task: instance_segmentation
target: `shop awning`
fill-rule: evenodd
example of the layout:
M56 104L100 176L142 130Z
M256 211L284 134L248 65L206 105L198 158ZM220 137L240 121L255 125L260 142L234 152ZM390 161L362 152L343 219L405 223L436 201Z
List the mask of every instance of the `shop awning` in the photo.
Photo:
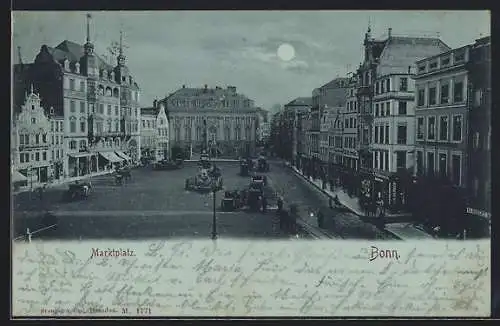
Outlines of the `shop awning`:
M109 161L113 163L115 163L123 161L123 159L119 157L113 152L99 152L99 154Z
M121 151L117 151L114 153L118 154L116 155L128 161L131 161L132 159L132 158L123 152Z
M18 182L27 181L28 179L24 175L17 171L13 171L11 175L12 182Z
M69 156L76 158L83 157L87 157L91 155L91 153L85 152L79 152L77 153L68 153Z

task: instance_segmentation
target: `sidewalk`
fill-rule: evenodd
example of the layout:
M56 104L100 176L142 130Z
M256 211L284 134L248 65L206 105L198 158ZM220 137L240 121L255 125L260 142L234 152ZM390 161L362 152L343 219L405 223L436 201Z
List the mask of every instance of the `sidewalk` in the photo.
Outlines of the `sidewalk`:
M12 195L17 195L21 193L28 192L32 189L35 190L39 187L44 186L42 185L46 184L48 189L53 188L57 188L68 184L73 182L92 178L110 174L114 171L111 170L107 170L109 171L103 171L94 173L94 174L75 177L68 178L57 180L51 183L39 183L33 184L33 187L28 186L12 192Z
M408 213L398 214L391 214L387 213L385 216L397 222L393 223L385 223L385 230L402 240L432 238L432 236L420 229L415 227L412 223L401 223L401 220L408 220L412 215ZM362 218L366 217L358 202L358 197L351 197L344 191L340 189L335 191L331 191L328 189L322 189L322 180L315 180L305 177L296 167L290 166L297 176L299 176L319 190L324 194L333 199L336 195L342 205L356 215Z
M322 189L322 180L313 180L304 176L297 168L291 167L295 173L303 178L320 190L328 196L332 198L337 196L342 206L344 206L352 212L359 216L365 216L363 210L359 204L357 197L350 197L344 190L340 189L333 191L326 188ZM385 215L387 217L409 217L412 215L409 213L394 213L386 212Z

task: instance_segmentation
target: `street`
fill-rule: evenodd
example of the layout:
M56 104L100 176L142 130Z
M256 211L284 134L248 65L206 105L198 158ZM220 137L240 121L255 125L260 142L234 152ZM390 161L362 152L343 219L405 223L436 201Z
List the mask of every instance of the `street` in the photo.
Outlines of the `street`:
M33 237L40 238L75 239L97 239L108 238L137 239L163 237L196 237L209 238L212 232L213 198L211 193L203 194L184 190L185 179L195 174L198 168L194 163L188 163L183 169L171 171L153 171L147 168L133 170L131 181L120 186L115 184L113 179L110 175L92 178L93 189L88 200L62 203L61 198L68 185L45 190L44 201L47 207L58 216L58 227L36 233ZM270 212L266 214L243 212L217 212L217 232L220 237L257 238L272 238L281 239L287 236L278 230L275 214ZM34 193L31 200L26 193L15 197L13 201L14 213L14 238L23 235L28 227L31 232L42 228L40 199ZM239 166L235 163L217 163L222 170L225 190L241 189L249 184L251 178L238 176ZM216 206L219 207L223 192L217 192Z
M135 239L165 237L210 237L212 231L213 199L211 193L206 194L184 191L184 183L186 178L195 174L198 167L193 163L188 163L183 169L171 171L153 171L147 167L133 170L132 180L120 186L115 184L113 179L110 175L92 178L93 190L88 200L69 202L62 202L61 198L68 185L48 189L44 195L45 205L58 216L58 227L36 233L36 238L79 239L89 239L116 238ZM270 172L266 173L271 187L284 197L286 205L295 204L299 207L299 217L308 224L314 227L318 226L316 217L310 213L322 209L325 216L324 230L335 238L352 238L379 239L387 236L371 224L363 222L355 214L329 209L327 198L313 187L294 175L293 171L277 163L272 163ZM275 213L223 212L217 210L217 233L222 237L274 238L279 239L286 237L279 229ZM43 228L40 199L33 193L31 200L27 193L14 197L14 237L24 234L28 227L32 232ZM239 167L237 162L221 163L216 164L222 169L225 190L241 189L249 184L250 178L238 176ZM223 192L217 192L216 205L218 210Z

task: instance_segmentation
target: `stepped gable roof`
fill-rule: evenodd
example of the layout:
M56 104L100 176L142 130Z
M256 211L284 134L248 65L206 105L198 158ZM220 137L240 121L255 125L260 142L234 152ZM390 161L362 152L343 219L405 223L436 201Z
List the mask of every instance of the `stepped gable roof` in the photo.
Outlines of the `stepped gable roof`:
M377 67L377 75L382 76L390 74L407 73L409 66L414 67L416 61L445 52L452 49L439 39L437 38L411 37L402 37L398 36L388 38L380 55L379 63Z

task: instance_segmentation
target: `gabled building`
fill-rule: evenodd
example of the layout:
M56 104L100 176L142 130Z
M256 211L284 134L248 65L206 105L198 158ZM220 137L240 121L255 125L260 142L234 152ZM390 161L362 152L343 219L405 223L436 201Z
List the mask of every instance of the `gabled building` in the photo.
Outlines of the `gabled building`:
M284 139L288 140L282 144L282 149L286 153L285 158L294 162L296 162L299 156L297 158L298 148L298 115L311 109L312 99L309 97L298 97L288 103L284 105L283 116L283 131L282 131ZM299 153L302 155L309 155L306 153Z
M139 130L140 110L139 106L140 90L126 64L126 59L122 49L117 57L117 64L113 67L100 58L94 51L94 46L90 39L90 16L87 15L87 38L84 45L66 40L53 48L43 44L33 63L29 64L20 63L14 66L14 112L19 112L22 104L22 95L33 85L35 93L39 94L42 106L47 114L63 118L64 148L63 169L64 177L78 177L106 170L115 164L120 164L126 161L137 161L140 156L140 143Z
M170 158L169 145L169 126L167 114L163 103L159 103L155 100L152 107L147 107L141 108L141 145L142 157L157 161Z

